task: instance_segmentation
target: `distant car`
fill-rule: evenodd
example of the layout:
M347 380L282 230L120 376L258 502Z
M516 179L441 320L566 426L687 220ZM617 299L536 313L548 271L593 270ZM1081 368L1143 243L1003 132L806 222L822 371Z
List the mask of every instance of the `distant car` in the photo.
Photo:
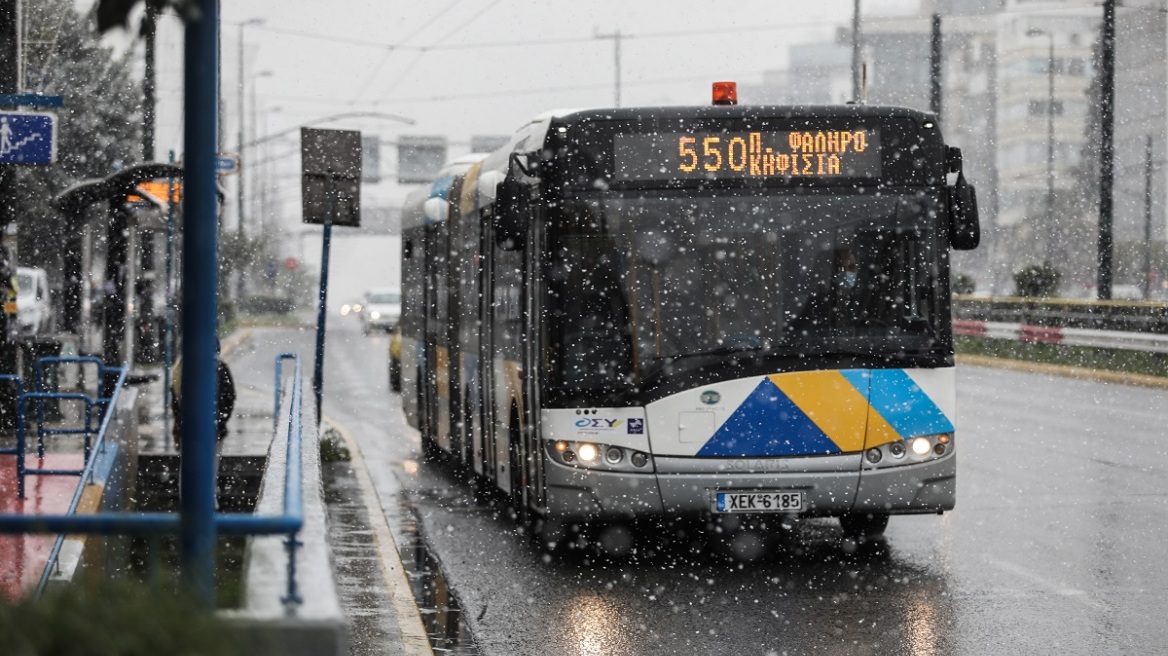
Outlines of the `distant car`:
M17 317L20 333L28 335L44 334L52 330L53 318L51 306L51 297L46 270L38 268L18 267L16 276L18 289L16 302L17 306Z
M360 315L364 334L368 334L374 330L390 331L398 321L401 311L401 293L396 290L372 290L365 293L361 306Z
M400 360L401 342L401 328L399 322L392 330L389 345L389 384L392 392L401 392L401 364Z

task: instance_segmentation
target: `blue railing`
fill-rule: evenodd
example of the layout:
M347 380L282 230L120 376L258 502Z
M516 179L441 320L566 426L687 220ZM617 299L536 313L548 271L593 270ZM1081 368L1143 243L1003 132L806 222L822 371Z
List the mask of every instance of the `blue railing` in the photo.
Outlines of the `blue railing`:
M106 409L101 420L93 446L94 457L90 457L89 436L86 434L85 467L79 472L80 478L66 513L67 516L76 516L76 512L86 486L92 481L96 462L105 452L107 447L106 436L125 382L128 367L117 368L119 373L112 395L104 405ZM38 596L42 593L50 577L52 571L56 568L65 537L65 532L57 535L36 589ZM18 463L20 495L23 499L24 475L28 473L47 474L69 473L67 471L21 470ZM23 460L24 442L18 437L18 447L21 451L17 460ZM37 361L37 382L39 387L41 383L41 361ZM87 403L86 428L90 426L90 415L91 405ZM18 421L24 422L23 412L18 411ZM23 425L18 425L18 435L24 432ZM38 447L43 457L43 441ZM99 370L104 369L104 364L99 362ZM85 395L79 395L89 401Z
M298 355L282 354L278 360L293 359L295 364L289 402L284 489L283 515L261 516L216 513L214 527L220 535L286 535L285 545L289 555L287 590L284 602L290 604L303 603L296 584L296 549L301 545L297 537L304 523L302 448L302 414L303 398L301 365ZM68 513L60 515L0 515L0 533L85 534L147 536L178 532L184 518L179 513L127 513L109 512L78 516L74 513L84 486L79 485ZM116 403L124 382L124 370L108 404L98 435L95 451L102 449ZM43 587L63 539L61 535L38 589ZM81 477L84 482L92 473L93 457Z
M18 483L18 498L25 499L25 479L27 475L81 475L90 470L91 442L94 434L99 432L93 425L93 408L110 406L111 399L99 396L100 388L93 397L82 393L70 392L45 392L44 375L45 365L78 364L92 363L97 365L98 380L104 380L107 373L118 373L115 389L119 389L124 384L126 368L106 367L103 361L93 356L78 357L47 357L38 359L35 363L35 392L23 393L21 378L7 374L4 379L14 379L18 390L17 399L16 427L17 441L15 449L4 452L16 454L16 472ZM30 401L35 401L37 412L37 458L45 458L45 436L67 434L82 435L84 448L83 465L82 469L59 469L29 468L26 463L28 414L26 405ZM79 401L84 407L84 421L80 427L45 427L44 401ZM89 479L84 477L80 485L85 485Z

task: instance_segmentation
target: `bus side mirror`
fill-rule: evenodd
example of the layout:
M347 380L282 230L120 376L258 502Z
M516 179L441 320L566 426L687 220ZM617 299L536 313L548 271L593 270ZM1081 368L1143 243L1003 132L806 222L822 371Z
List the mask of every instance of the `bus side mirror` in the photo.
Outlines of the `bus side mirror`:
M975 187L967 183L963 175L959 172L955 187L947 187L949 216L949 237L951 247L956 250L973 250L980 244L980 226Z
M529 216L530 202L528 189L519 182L508 178L499 183L493 214L495 240L497 247L503 250L518 250L524 247L525 229L525 219Z

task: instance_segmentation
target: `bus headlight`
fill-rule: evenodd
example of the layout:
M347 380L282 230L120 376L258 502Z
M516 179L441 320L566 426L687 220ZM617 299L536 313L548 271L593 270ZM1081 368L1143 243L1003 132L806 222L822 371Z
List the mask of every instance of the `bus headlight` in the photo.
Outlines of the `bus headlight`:
M547 440L545 444L545 450L550 460L556 463L582 469L587 469L622 472L650 473L654 471L652 457L646 452L626 447L588 442L576 442L564 440Z
M579 459L582 463L589 464L596 460L599 453L596 445L586 443L579 446L577 452Z
M605 450L605 459L608 464L612 465L619 464L624 458L624 451L618 447L610 446Z
M911 442L911 449L914 455L921 456L928 454L932 447L929 439L923 436L914 438Z
M895 441L864 450L865 468L882 468L921 463L948 455L953 449L953 433L940 433L931 435L915 436L908 439Z
M900 442L895 442L888 445L888 450L890 454L893 457L898 459L904 457L907 449L902 441Z

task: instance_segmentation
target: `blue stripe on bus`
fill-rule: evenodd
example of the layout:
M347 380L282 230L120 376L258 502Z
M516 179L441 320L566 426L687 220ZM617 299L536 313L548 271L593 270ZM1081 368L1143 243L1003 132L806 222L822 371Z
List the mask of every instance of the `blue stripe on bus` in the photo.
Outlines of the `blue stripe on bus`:
M902 369L878 369L874 370L843 372L854 385L869 384L868 381L860 382L863 377L870 377L870 390L869 403L905 440L916 436L952 432L954 427L951 421L934 402Z
M708 457L759 456L780 456L841 453L839 447L821 430L770 380L766 378L758 386L716 432L696 455Z

